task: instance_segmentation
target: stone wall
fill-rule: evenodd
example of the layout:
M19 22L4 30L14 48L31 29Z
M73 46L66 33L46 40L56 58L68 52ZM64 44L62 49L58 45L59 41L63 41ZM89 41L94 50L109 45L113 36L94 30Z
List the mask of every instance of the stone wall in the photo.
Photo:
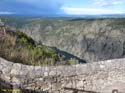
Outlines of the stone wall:
M125 88L125 58L121 59L116 59L98 62L69 66L48 67L34 66L22 65L22 64L10 62L0 58L0 81L3 82L3 81L9 85L14 89L29 90L33 90L37 92L44 93L112 93L112 89L120 91L120 93L125 93L124 86ZM18 92L14 92L12 93L16 93Z

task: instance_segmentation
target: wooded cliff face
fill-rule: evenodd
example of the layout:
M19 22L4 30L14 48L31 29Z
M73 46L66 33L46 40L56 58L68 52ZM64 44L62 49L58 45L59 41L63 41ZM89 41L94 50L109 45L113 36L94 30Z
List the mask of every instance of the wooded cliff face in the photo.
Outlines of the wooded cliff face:
M60 49L68 52L83 59L84 59L89 62L104 60L117 58L121 58L125 56L125 19L86 19L80 20L74 19L76 20L60 19L34 19L31 23L27 24L21 28L22 30L23 31L36 40L36 41L41 42L46 45L56 47Z
M65 18L22 18L18 17L16 18L14 17L6 18L4 16L3 21L12 27L16 29L19 29L24 32L28 35L30 36L36 41L45 45L51 46L67 52L73 55L85 60L89 62L104 60L109 59L120 58L125 57L125 18L116 18L92 19L85 19L79 18L81 19Z

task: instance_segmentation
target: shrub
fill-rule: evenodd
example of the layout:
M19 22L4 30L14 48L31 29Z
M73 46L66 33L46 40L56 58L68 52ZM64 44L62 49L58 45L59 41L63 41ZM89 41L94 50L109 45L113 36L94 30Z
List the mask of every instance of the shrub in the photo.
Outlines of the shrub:
M74 65L78 64L78 61L75 59L72 58L66 61L66 65Z

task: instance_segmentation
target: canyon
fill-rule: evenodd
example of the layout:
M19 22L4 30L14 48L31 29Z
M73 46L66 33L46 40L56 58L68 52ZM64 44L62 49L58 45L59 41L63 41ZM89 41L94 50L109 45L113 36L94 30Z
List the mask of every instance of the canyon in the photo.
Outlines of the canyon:
M76 19L72 20L66 19L39 19L34 20L30 23L25 25L21 28L22 31L33 38L36 41L49 46L56 47L61 50L65 51L74 55L88 62L99 61L117 58L121 58L125 57L125 29L124 27L125 19L123 18L119 19L79 19L81 20Z
M9 22L8 19L4 19L5 23L11 26L10 28L15 31L19 30L25 33L30 37L34 39L37 45L41 44L42 45L48 46L57 51L62 55L69 58L72 57L78 60L84 62L79 64L73 65L47 66L33 66L17 63L11 61L7 61L7 59L0 58L0 85L1 91L7 93L6 89L11 89L13 93L70 93L125 93L124 85L125 87L125 72L124 74L125 68L125 27L124 29L125 22L125 18L111 19L74 19L68 18L70 19L61 18L53 19L31 18L23 19L19 19L18 22ZM21 24L22 20L24 22Z

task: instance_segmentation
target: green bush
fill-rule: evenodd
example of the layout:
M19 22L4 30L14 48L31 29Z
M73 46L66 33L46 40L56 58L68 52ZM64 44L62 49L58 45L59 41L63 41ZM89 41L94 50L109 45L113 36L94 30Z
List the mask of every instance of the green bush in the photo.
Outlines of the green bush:
M18 37L17 42L18 42L22 44L33 45L35 45L35 41L30 37L29 37L24 33L20 31L16 31L17 39Z

